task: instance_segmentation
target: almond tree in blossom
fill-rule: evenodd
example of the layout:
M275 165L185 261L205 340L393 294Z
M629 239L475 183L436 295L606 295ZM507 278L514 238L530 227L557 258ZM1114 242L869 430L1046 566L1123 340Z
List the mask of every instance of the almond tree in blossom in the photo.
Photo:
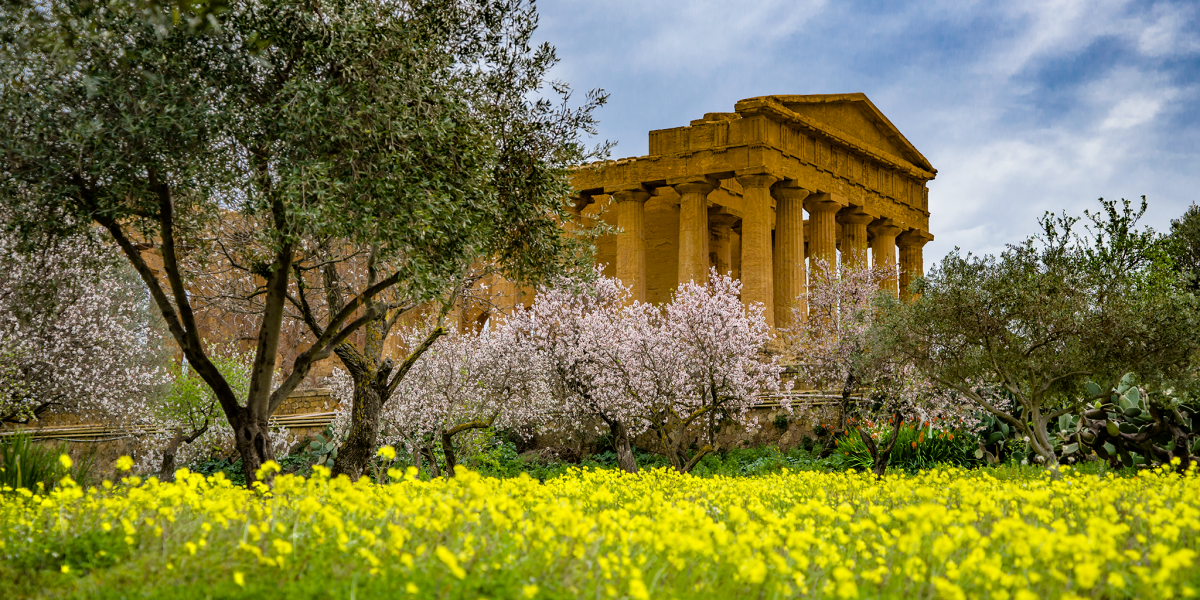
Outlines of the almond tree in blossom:
M615 375L616 386L643 408L641 415L655 435L672 466L680 472L689 472L706 455L719 449L717 431L719 423L736 423L746 427L757 426L749 411L762 392L778 391L781 366L763 352L772 335L760 305L744 307L739 298L741 283L713 270L707 284L685 283L675 292L671 302L662 306L636 303L619 311L619 343L599 350ZM692 445L700 446L689 455Z
M132 270L120 262L114 251L99 245L87 233L39 245L38 251L24 251L12 235L0 234L0 386L0 422L28 423L54 409L101 421L129 425L148 424L147 400L165 385L167 356L149 302Z
M546 363L549 387L561 419L571 423L590 423L598 419L605 422L611 433L619 467L628 472L637 473L638 467L632 449L631 437L645 430L648 424L644 417L648 413L645 397L628 393L628 380L639 374L617 368L615 362L622 354L613 351L627 341L623 318L623 308L629 297L630 291L617 280L602 277L597 270L594 280L564 279L557 286L541 288L530 309L517 311L511 319L512 325L540 351Z
M458 458L454 439L461 433L495 427L530 432L548 420L552 409L545 365L539 354L517 330L503 322L483 331L446 329L413 364L408 376L402 379L380 416L382 441L407 447L419 465L423 458L434 477L440 474L434 448L440 443L446 467L446 476L453 477ZM354 386L350 377L338 368L328 382L341 403L341 412L348 412L349 404L344 401L352 396ZM434 325L401 328L399 334L409 346L423 344ZM340 415L334 427L344 429L349 425L348 415Z
M717 423L732 422L751 428L757 424L748 412L763 392L779 392L782 368L775 357L767 357L765 350L773 334L764 317L764 307L758 303L745 307L740 300L741 282L712 269L706 284L689 282L680 286L669 303L662 308L664 315L658 334L662 351L673 354L678 353L687 377L683 381L682 393L674 395L673 402L657 405L652 421L672 465L682 472L688 472L707 454L718 449ZM708 441L689 458L687 454L688 429L702 423ZM790 413L791 407L785 395L782 408ZM649 372L655 365L647 363L644 371ZM663 365L672 368L664 358Z
M529 431L547 420L551 407L546 371L538 353L518 331L504 322L493 328L480 332L450 330L429 348L402 383L384 417L387 426L407 438L409 446L424 456L434 470L436 466L430 442L440 442L445 462L446 476L454 477L457 460L454 437L464 432L497 428Z
M853 423L873 459L873 473L883 476L902 424L906 422L940 426L959 425L967 415L963 404L940 390L910 364L873 350L871 342L872 327L877 327L882 314L896 299L880 292L879 283L896 275L883 267L833 267L818 258L812 270L807 298L808 315L794 314L795 327L785 332L786 343L799 362L800 378L809 384L840 396L840 412L844 427ZM881 447L877 442L885 421L891 426L891 434ZM851 397L859 392L864 399L855 403Z
M744 307L738 297L741 283L714 272L708 284L684 284L664 306L642 303L627 304L628 290L618 281L597 275L594 282L575 280L541 291L531 310L518 314L519 327L531 333L538 347L547 354L552 384L564 415L575 421L603 420L612 433L620 467L634 473L637 467L631 451L631 436L651 428L673 467L682 472L690 471L705 455L717 449L716 424L730 421L753 427L749 410L763 391L778 391L781 367L762 352L771 337L761 306ZM689 455L693 441L705 444Z

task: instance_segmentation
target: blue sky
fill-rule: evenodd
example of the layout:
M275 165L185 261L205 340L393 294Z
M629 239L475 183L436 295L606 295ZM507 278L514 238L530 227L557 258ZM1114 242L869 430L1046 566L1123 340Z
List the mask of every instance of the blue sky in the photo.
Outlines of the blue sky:
M557 46L561 62L552 74L580 91L603 87L612 97L600 113L602 138L618 142L613 158L646 154L648 130L684 125L707 112L730 111L738 99L771 94L865 92L940 172L930 186L931 228L937 239L924 250L927 266L957 246L968 252L994 252L1035 232L1037 217L1047 210L1077 213L1096 206L1096 197L1149 197L1147 223L1162 231L1200 195L1200 3L1093 0L974 2L968 0L903 2L593 0L542 1L540 37Z

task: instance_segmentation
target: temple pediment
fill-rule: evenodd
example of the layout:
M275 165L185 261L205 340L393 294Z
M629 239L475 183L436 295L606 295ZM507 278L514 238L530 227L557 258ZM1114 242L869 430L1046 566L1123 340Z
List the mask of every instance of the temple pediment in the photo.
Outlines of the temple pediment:
M779 95L750 98L737 103L738 112L754 113L766 104L794 113L788 117L798 117L835 136L867 147L875 151L907 162L927 171L936 172L929 162L864 94L860 93L845 94Z

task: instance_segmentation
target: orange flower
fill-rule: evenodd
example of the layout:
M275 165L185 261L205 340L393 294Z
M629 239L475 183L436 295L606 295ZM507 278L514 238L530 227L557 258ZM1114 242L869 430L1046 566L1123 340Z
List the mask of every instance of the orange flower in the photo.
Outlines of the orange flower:
M915 441L911 443L913 449L914 447L914 450L917 446L917 441L916 443Z

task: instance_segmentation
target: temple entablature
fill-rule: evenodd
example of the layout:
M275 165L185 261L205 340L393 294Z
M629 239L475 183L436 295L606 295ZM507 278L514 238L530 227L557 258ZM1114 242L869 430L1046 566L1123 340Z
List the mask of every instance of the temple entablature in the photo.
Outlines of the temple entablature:
M619 229L619 233L599 240L598 260L634 290L635 299L662 303L680 282L705 280L710 266L741 279L745 302L763 302L769 321L780 326L790 321L792 305L805 292L810 259L899 266L899 277L884 284L902 294L921 268L921 247L930 240L927 184L937 171L864 94L766 96L741 100L730 113L709 113L685 126L649 132L649 155L581 165L572 176L582 214L601 217Z

